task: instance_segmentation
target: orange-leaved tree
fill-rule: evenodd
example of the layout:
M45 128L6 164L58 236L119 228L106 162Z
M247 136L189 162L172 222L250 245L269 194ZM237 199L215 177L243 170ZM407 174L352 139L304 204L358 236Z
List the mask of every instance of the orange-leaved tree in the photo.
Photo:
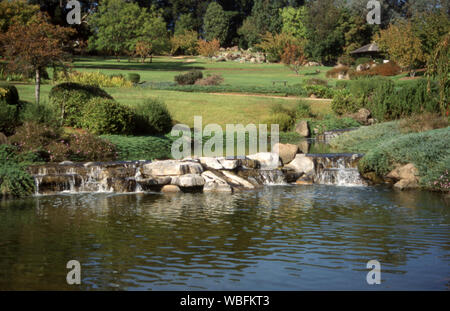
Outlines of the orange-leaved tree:
M303 48L301 46L293 44L288 44L284 50L284 51L281 57L281 61L298 75L299 73L300 68L303 66L307 59L304 54Z
M201 55L207 57L212 57L219 51L220 47L220 43L218 39L214 39L209 42L200 39L198 42L197 52Z
M375 41L383 51L387 52L392 60L393 60L401 66L409 70L411 76L415 76L415 70L419 66L424 63L425 59L421 42L414 32L412 22L400 22L396 24L390 24L388 28L380 31L380 33L375 36Z
M0 41L3 47L4 55L8 62L8 67L12 70L18 70L31 71L35 73L35 95L36 103L39 104L40 94L41 74L47 67L54 66L65 66L64 62L70 59L70 54L65 51L65 44L68 40L70 35L76 32L72 29L53 25L49 23L44 15L39 14L38 18L34 21L25 25L17 23L9 27L8 31L4 34L0 34Z

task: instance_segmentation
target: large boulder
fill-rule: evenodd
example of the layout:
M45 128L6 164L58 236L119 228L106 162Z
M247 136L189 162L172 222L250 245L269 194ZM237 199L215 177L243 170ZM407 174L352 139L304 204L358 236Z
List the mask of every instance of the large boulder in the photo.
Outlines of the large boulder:
M172 177L171 184L174 185L187 188L192 187L199 187L204 185L205 184L205 180L204 179L201 175L197 174L187 174L185 175Z
M396 168L386 175L387 178L397 181L394 185L394 187L401 190L410 189L414 189L419 187L418 178L418 169L411 163L404 165Z
M205 192L232 192L232 188L224 179L220 177L216 174L210 171L204 171L201 176L205 179L205 184L203 190Z
M150 163L143 165L143 174L147 176L178 176L186 174L199 174L203 172L203 168L202 168L201 164L193 162L173 160L168 160L166 161L158 161Z
M373 119L370 119L371 115L371 113L368 109L364 108L361 108L355 113L349 115L349 117L354 119L355 120L359 123L363 125L368 125L372 123L373 123Z
M397 167L388 174L387 173L386 177L396 180L401 180L403 179L412 180L417 178L418 172L417 168L411 163L405 165Z
M310 135L309 127L308 126L308 122L304 120L298 122L295 127L295 132L296 132L303 137L309 137Z
M231 184L234 184L238 186L241 186L248 189L254 189L255 187L253 184L241 177L240 177L229 171L221 171Z
M219 162L218 158L212 157L200 157L199 159L201 164L207 168L208 169L214 169L219 170L223 169L223 165Z
M308 157L304 154L297 154L293 160L287 165L286 164L285 168L294 170L295 172L306 175L310 175L314 173L315 165L314 167L314 162Z
M224 169L229 170L233 170L241 166L241 160L232 158L231 159L223 157L221 157L217 159Z
M269 169L275 169L281 166L279 155L275 152L262 152L260 153L259 153L247 156L249 159L257 161L260 165L260 169L266 170Z
M286 164L292 161L297 153L299 148L297 145L289 144L284 144L278 143L273 147L273 151L277 153L281 159L283 164Z

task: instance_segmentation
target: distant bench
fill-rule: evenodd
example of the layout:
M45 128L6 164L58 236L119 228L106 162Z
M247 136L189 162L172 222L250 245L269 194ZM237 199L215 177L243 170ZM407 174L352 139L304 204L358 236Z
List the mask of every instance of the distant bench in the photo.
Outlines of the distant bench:
M280 81L272 81L273 86L277 83L283 83L284 85L285 86L286 86L288 81L282 80Z

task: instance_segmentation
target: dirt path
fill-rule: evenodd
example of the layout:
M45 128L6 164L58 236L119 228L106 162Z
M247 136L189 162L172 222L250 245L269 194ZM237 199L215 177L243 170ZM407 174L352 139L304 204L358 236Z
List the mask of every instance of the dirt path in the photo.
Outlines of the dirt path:
M237 93L221 93L211 92L213 93L208 93L206 94L219 95L229 95L233 96L254 97L258 97L273 98L277 99L296 100L319 101L324 102L331 102L331 99L315 98L304 97L288 96L279 96L273 95L257 94Z

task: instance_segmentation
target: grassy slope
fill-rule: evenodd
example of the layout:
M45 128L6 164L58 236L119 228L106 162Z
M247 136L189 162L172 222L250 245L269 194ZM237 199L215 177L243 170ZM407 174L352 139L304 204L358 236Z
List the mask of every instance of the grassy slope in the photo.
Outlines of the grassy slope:
M364 127L352 132L344 134L335 139L331 143L332 147L338 151L355 152L362 152L366 154L360 162L360 169L364 172L374 171L380 176L384 176L399 164L414 163L418 169L422 186L429 188L440 189L434 186L434 182L450 168L450 127L418 133L403 133L399 127L400 123L397 121L378 124L370 127Z

